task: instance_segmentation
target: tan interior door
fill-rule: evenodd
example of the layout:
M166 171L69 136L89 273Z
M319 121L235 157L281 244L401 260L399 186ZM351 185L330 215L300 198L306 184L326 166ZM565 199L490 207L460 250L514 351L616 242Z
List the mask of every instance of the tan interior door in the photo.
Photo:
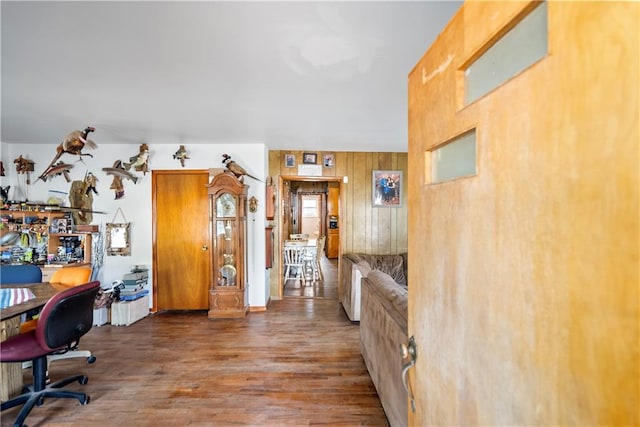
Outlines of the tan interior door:
M408 425L638 425L638 331L638 172L639 110L638 19L640 7L637 2L466 2L409 75L409 268L409 335L414 335L418 354L408 380L416 400L416 412L409 411ZM527 34L548 34L548 55L463 109L456 101L465 92L459 75L464 66L514 24L532 5L542 9L547 22ZM477 126L477 175L434 185L430 183L437 156L430 151L471 128Z
M155 278L154 283L155 306L157 310L199 310L208 308L208 292L210 283L209 212L207 189L208 171L192 170L190 171L153 171L153 196L154 274Z

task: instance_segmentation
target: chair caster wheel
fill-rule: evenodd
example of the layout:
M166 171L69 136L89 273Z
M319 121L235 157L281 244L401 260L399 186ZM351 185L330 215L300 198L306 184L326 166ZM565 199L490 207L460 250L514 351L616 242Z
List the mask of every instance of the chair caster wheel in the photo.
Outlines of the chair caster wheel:
M95 356L91 356L87 358L87 363L91 364L95 362L96 361L96 357Z
M87 394L81 403L82 405L86 405L90 403L90 396L88 395Z
M79 384L84 385L88 383L88 378L87 376L83 376L78 379Z

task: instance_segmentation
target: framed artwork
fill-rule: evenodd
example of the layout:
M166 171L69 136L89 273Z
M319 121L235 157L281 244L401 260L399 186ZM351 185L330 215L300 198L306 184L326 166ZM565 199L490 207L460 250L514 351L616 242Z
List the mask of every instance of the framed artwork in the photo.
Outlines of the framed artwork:
M131 255L130 244L130 223L106 223L106 248L107 256L112 256L116 255L127 256Z
M285 167L290 168L291 168L295 167L296 162L295 161L295 155L293 154L285 154Z
M310 153L306 152L304 153L303 154L303 163L306 164L317 164L317 153Z
M372 203L373 207L400 207L402 203L401 197L403 181L402 171L379 171L381 170L372 172L372 191L373 199Z
M335 155L332 153L326 153L324 154L323 163L324 167L330 168L334 167L335 163Z
M52 219L51 224L49 228L49 232L55 234L60 234L71 233L73 230L73 225L70 219L65 217L66 218L56 218Z

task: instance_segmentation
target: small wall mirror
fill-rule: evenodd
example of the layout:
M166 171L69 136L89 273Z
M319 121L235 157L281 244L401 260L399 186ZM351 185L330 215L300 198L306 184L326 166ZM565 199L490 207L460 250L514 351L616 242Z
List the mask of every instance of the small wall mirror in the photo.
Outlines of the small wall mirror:
M108 223L106 226L106 251L108 256L118 255L125 256L130 256L130 223Z

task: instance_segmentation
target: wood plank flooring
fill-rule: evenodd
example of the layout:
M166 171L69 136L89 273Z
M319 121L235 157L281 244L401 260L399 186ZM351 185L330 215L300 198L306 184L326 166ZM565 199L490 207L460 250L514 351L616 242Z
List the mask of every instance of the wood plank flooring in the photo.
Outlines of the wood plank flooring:
M98 426L214 426L246 425L250 426L309 425L349 426L365 425L382 426L389 425L360 354L358 325L350 323L336 298L288 298L270 303L267 312L250 313L245 319L208 320L205 312L169 312L152 315L128 327L102 326L93 328L82 341L81 347L91 349L98 361L90 366L81 359L53 361L50 374L53 380L79 372L85 373L90 377L87 385L72 384L69 389L86 390L91 396L91 403L82 407L76 401L64 399L47 400L43 406L35 408L27 419L27 426L77 427ZM1 426L11 426L18 408L2 412ZM335 270L324 278L328 285L335 279ZM29 370L25 370L25 381L31 376Z

